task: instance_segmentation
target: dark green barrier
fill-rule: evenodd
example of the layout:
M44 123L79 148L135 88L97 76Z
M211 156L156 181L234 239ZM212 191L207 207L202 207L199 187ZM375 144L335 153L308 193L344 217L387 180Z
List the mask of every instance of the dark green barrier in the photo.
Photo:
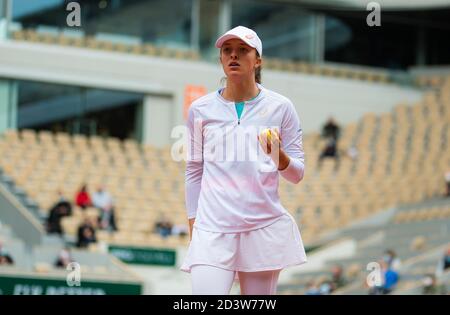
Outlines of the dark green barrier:
M137 283L130 283L98 281L85 281L81 280L80 286L68 286L66 280L58 279L52 279L37 277L0 275L0 294L7 295L120 295L140 295L142 292L142 285Z
M176 260L176 251L168 249L161 249L138 247L122 246L111 245L109 248L109 253L113 255L122 261L131 264L148 265L171 266L175 266Z

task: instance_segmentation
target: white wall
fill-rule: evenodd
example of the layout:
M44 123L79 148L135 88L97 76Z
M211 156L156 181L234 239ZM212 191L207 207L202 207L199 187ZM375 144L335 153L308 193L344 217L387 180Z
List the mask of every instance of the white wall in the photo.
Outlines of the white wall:
M175 125L184 123L183 113L184 87L189 84L204 86L209 92L217 89L223 74L221 67L217 64L142 56L52 45L10 41L0 41L0 77L49 82L145 93L151 96L163 96L172 99L171 119L165 118L158 123ZM320 128L329 115L334 115L340 123L355 121L368 110L379 113L387 111L397 104L405 102L412 103L421 99L421 92L413 89L394 85L371 83L357 81L266 70L263 70L263 85L290 98L296 106L305 132L313 131ZM171 135L163 135L162 138L168 139ZM146 130L153 130L148 125Z
M175 111L173 99L171 97L154 95L148 95L144 98L143 105L143 118L144 122L142 136L142 140L144 143L151 144L158 147L163 146L171 141L169 136L175 119L174 111Z

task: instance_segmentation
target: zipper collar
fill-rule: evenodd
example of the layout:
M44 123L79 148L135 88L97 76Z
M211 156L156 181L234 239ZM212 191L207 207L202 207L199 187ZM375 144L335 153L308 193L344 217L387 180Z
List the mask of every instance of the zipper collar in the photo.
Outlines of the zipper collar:
M247 105L251 105L255 104L261 100L265 93L265 89L261 84L257 83L256 84L260 91L256 97L250 100L244 102L246 106ZM230 101L225 99L221 94L224 88L222 88L217 91L217 98L223 103L227 105L235 105L236 103L237 102Z

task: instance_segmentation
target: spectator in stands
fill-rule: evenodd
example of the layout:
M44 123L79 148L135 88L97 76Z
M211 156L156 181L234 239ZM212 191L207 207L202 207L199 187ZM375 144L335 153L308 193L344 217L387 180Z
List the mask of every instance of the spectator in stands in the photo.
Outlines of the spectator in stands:
M446 172L444 178L445 176L446 188L446 192L445 196L448 197L450 197L450 170Z
M100 186L98 190L94 193L93 198L93 205L101 211L99 222L100 228L111 231L117 231L117 227L115 219L115 210L113 204L113 200L110 194L105 190L103 186Z
M185 224L178 224L173 226L171 230L171 235L177 235L183 238L188 235L189 229L188 231L188 226Z
M401 260L397 257L396 252L391 249L389 249L384 252L383 259L388 265L391 269L397 271L398 273L401 267Z
M103 186L100 186L96 192L93 195L92 201L95 208L102 209L107 207L111 207L113 204L113 200L111 196L105 189Z
M423 280L422 294L425 295L445 295L446 293L446 289L444 285L440 284L439 285L435 276L431 274L427 274Z
M314 281L309 281L307 284L307 289L305 293L307 295L319 295L321 294L319 290L319 289Z
M332 287L333 291L342 287L346 285L347 284L347 280L345 278L343 274L343 269L340 265L337 265L333 266L331 271L332 273L332 281L331 279Z
M14 264L14 260L13 259L9 253L4 247L3 243L0 239L0 265L12 265Z
M76 199L76 205L80 207L84 210L92 205L92 202L89 194L87 190L87 186L85 185L83 185L78 193L77 192Z
M161 236L161 237L165 238L171 235L172 230L173 226L172 222L169 220L162 214L159 220L157 220L155 226L157 234L158 232Z
M328 120L322 129L322 137L326 139L331 138L335 139L336 141L337 142L340 135L340 129L339 125L335 122L334 118L330 116Z
M436 272L436 276L440 277L440 276L450 268L450 247L448 247L445 254L444 254L443 258L439 261Z
M7 254L3 255L5 254L0 254L0 266L5 265L13 265L14 263L14 262L11 256Z
M62 191L58 191L58 200L54 206L54 207L58 206L62 206L66 208L67 209L66 211L68 216L72 215L72 205L70 201L65 197L63 192Z
M64 232L61 223L61 219L66 216L70 216L72 211L70 203L64 198L60 198L60 200L50 209L46 224L46 229L49 234L58 234L63 237Z
M450 246L447 250L445 256L444 254L443 263L443 270L448 270L446 269L450 268Z
M398 272L392 269L390 265L386 263L384 259L381 259L379 262L381 269L382 284L379 286L375 286L370 290L369 294L376 295L384 295L389 294L395 289L397 284L399 280L399 276Z
M91 220L87 218L82 225L78 228L78 232L77 234L78 238L77 243L77 247L84 248L88 247L90 243L95 243L97 242L95 229L95 225Z
M320 170L321 168L323 159L327 158L331 158L335 159L335 168L336 170L339 166L339 156L337 148L337 141L336 139L332 137L328 137L327 142L323 150L318 159L318 169Z
M333 117L330 117L327 122L323 127L321 136L326 140L326 144L322 152L319 157L318 162L318 169L320 169L322 165L323 158L335 158L335 169L337 169L339 165L338 141L340 134L340 128L335 121Z
M357 148L354 146L350 146L352 147L348 148L347 152L347 156L353 161L355 161L358 157L359 153Z
M328 295L332 293L333 289L333 287L331 281L327 280L321 283L319 287L319 294L324 295Z
M64 268L64 270L67 266L69 264L74 261L72 258L69 248L65 248L61 250L55 263L55 267L60 268Z

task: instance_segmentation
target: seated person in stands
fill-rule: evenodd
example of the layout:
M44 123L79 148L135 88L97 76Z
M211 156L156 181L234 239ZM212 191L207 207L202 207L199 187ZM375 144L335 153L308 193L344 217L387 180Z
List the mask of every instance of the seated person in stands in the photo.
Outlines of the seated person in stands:
M446 270L450 268L450 246L447 250L446 254L444 255L443 262L443 269Z
M319 294L322 295L328 295L332 293L333 289L332 282L328 280L326 280L322 282L319 287Z
M14 262L11 256L9 255L0 255L0 266L5 265L13 265L14 263Z
M157 233L158 233L164 238L170 236L172 231L173 225L170 221L163 216L156 222L156 225L155 225Z
M76 203L76 205L80 207L84 210L92 205L92 202L89 194L87 190L87 186L85 185L83 185L80 190L77 194L75 199Z
M359 154L358 149L354 146L350 146L352 147L348 148L347 152L347 156L353 161L357 160Z
M62 191L59 191L58 193L59 197L58 201L55 203L54 207L58 206L62 206L66 208L67 210L67 215L72 215L72 205L69 201L64 195Z
M334 118L330 116L327 122L322 128L322 134L321 134L323 138L327 139L331 137L337 141L340 135L340 128L334 120Z
M379 286L375 286L370 290L369 294L374 295L384 295L389 294L394 290L395 290L397 284L399 280L399 276L398 272L393 269L392 268L388 263L387 264L383 258L379 262L381 268L382 280L382 284Z
M305 294L308 295L319 295L321 294L319 289L314 281L309 281L306 286L307 288Z
M188 231L188 226L185 224L177 224L172 227L171 234L173 235L177 235L182 238L183 238L186 236L187 236L189 229Z
M55 263L55 267L60 268L64 268L64 270L67 266L69 264L74 261L71 256L70 250L69 248L65 248L61 250Z
M101 229L112 231L118 231L115 219L115 210L113 204L113 200L111 196L104 188L105 187L100 186L98 190L94 193L93 198L93 203L94 207L98 208L101 212L99 219L99 224Z
M339 165L338 142L340 135L340 129L339 125L335 122L333 117L329 117L327 122L322 128L321 137L327 140L325 147L319 157L318 162L318 169L320 170L322 163L323 158L335 158L335 169L337 169Z
M347 282L344 276L343 275L343 269L340 265L336 265L334 266L333 266L331 271L332 273L332 279L331 281L333 286L333 290L339 289L347 284Z
M336 170L338 167L339 161L339 157L337 147L337 140L332 137L328 137L326 145L319 157L318 160L318 169L320 169L322 165L322 162L324 158L334 158L336 162L335 167Z
M61 219L66 216L69 216L71 213L71 205L69 204L65 201L58 201L50 210L47 218L46 227L47 232L50 234L56 233L62 236L64 233L63 229L61 225Z
M88 247L91 243L97 243L95 228L94 224L88 219L85 219L84 223L78 228L78 232L77 234L78 238L77 243L77 247L84 248Z
M0 240L0 266L3 265L12 265L14 264L14 260L13 259L4 247L2 242Z
M101 229L110 231L110 232L119 230L118 229L116 224L114 206L110 205L105 207L101 210L101 213L99 219L99 225Z
M384 252L383 259L388 265L392 270L399 271L401 267L401 261L397 256L394 250L390 249L388 249Z
M435 275L431 274L427 274L423 280L422 294L425 295L445 295L446 293L446 289L444 285L442 285L438 284Z
M446 187L446 192L445 196L447 197L450 197L450 169L447 173L446 171L445 177Z

